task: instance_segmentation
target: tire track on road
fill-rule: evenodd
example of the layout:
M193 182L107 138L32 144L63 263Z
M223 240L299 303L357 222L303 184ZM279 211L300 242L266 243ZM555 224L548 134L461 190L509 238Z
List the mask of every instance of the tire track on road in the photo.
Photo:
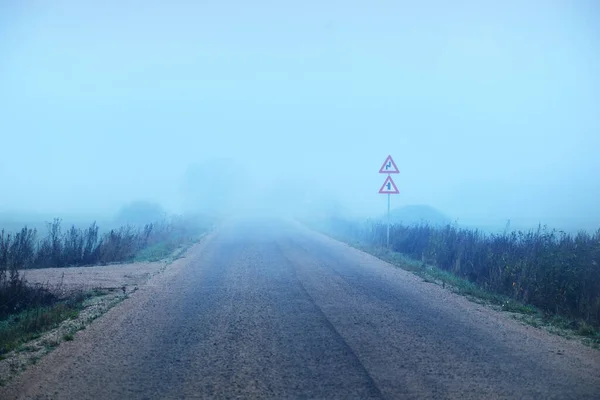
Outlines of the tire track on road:
M306 288L301 279L297 276L296 263L286 255L284 250L281 248L281 244L277 242L278 248L282 256L287 260L293 271L296 283L318 312L325 324L336 336L348 352L355 360L369 380L369 382L373 389L381 399L386 399L382 391L369 371L344 337L337 329Z

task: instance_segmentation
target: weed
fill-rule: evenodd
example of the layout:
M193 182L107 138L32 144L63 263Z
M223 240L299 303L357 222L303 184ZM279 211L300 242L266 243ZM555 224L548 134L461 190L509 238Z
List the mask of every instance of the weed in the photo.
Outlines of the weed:
M512 300L507 300L502 303L502 310L504 311L517 313L524 314L536 314L537 310L533 306L520 303L516 302Z
M34 346L25 345L20 347L15 351L20 352L33 352L39 350Z
M594 327L590 325L585 322L582 322L576 332L578 335L583 336L591 337L600 339L600 332L597 331Z
M71 333L63 335L63 340L67 341L71 341L74 340L74 335Z
M55 340L51 339L49 339L43 341L42 344L47 351L50 351L57 347L59 344L59 342Z
M549 325L555 327L559 329L568 330L574 330L578 329L579 325L578 321L573 321L561 316L557 315L544 315L544 321Z
M31 309L12 316L0 324L0 355L16 348L21 344L39 336L40 333L51 328L56 326L65 319L71 318L82 304L71 301L63 301L50 306ZM58 344L46 340L43 345L50 348L54 347Z
M135 255L134 261L148 261L152 262L154 261L158 261L167 257L176 249L177 245L176 243L168 241L160 242L148 247L141 250Z
M525 315L527 316L523 316L520 318L516 318L520 321L535 328L540 328L544 325L543 324L540 320L540 319L529 316Z

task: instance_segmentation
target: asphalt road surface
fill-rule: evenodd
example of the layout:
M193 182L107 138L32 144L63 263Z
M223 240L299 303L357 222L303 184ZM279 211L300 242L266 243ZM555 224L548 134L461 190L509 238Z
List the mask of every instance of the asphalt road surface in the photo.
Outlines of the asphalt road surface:
M509 316L477 304L340 243L290 223L271 221L234 222L207 237L167 270L77 335L74 341L65 343L0 391L0 398L112 399L245 398L305 399L514 398L600 399L600 352L511 320Z

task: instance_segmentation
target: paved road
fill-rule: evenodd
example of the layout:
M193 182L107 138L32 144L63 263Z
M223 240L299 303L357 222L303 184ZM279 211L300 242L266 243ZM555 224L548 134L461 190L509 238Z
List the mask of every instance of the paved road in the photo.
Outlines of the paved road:
M517 323L496 312L470 302L439 287L332 240L290 224L271 221L245 222L228 225L214 234L144 288L49 355L10 386L0 390L0 397L87 399L244 398L366 399L371 398L562 398L600 398L600 353Z

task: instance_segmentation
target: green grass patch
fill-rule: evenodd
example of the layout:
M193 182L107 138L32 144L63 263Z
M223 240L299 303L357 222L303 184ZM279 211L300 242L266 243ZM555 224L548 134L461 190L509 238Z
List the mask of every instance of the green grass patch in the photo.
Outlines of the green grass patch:
M533 306L521 303L502 295L491 292L473 282L455 275L450 272L442 270L432 265L428 265L391 250L384 247L368 246L357 242L345 241L351 246L366 252L389 263L420 276L425 282L436 283L447 286L457 293L465 296L476 303L483 304L491 304L499 307L504 311L521 314L530 315L535 315L539 313L537 309Z
M74 335L71 333L63 335L63 340L67 341L71 341L74 340Z
M577 334L581 336L595 337L598 336L598 332L594 327L590 325L585 322L582 322L577 330Z
M432 282L447 285L456 292L472 299L479 300L478 303L488 303L501 306L503 310L513 312L528 314L536 313L537 311L534 307L527 305L521 304L507 297L490 292L470 281L459 277L447 271L442 270L433 266L424 264L418 261L411 259L403 254L392 251L386 248L370 246L349 242L350 245L375 256L398 267L413 273L421 277L427 282Z
M21 347L17 350L20 352L33 352L38 350L37 347L33 346L26 345Z
M137 252L134 258L134 261L139 262L151 262L160 261L165 259L171 262L178 259L195 243L205 236L205 233L203 233L184 240L183 239L160 242L156 244L147 247Z
M523 314L534 315L538 313L538 310L533 306L514 301L515 300L508 299L502 303L502 310L504 311Z
M10 316L0 322L0 355L17 348L22 344L40 337L42 333L57 326L61 322L68 319L76 318L83 306L83 302L89 295L81 293L67 300L61 301L50 306L38 307L32 308Z
M524 323L537 328L543 328L548 331L563 337L572 338L577 337L581 338L583 343L595 349L600 349L600 330L582 320L569 319L565 317L556 315L536 313L538 314L523 315L519 320Z
M426 265L410 258L400 253L394 252L386 248L367 246L359 243L345 242L352 246L375 256L396 266L420 276L426 282L432 282L441 284L479 304L489 304L497 306L503 311L523 315L518 320L536 328L546 328L551 332L568 337L579 336L583 338L583 343L595 349L600 349L600 331L584 321L578 321L557 315L545 315L532 305L522 303L508 297L491 292L472 282L430 265Z
M148 261L150 262L159 261L168 257L172 254L174 250L178 247L176 243L168 241L164 242L161 242L145 248L139 251L136 255L134 259L137 262L141 262Z

